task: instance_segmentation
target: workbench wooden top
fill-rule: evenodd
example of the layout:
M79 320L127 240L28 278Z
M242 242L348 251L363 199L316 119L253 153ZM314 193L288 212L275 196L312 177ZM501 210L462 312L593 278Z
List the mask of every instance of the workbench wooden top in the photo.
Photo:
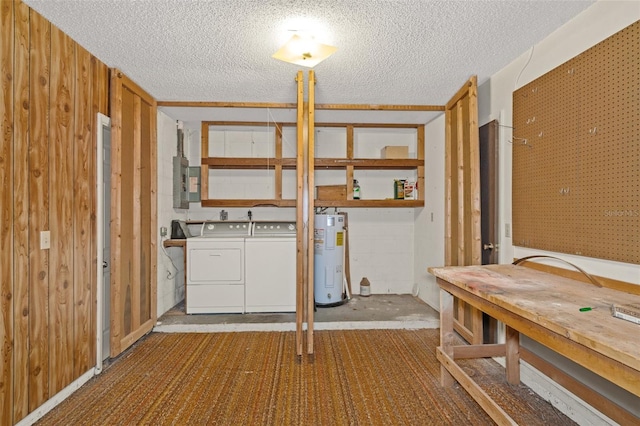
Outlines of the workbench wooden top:
M640 326L631 322L613 317L611 311L611 304L640 303L640 296L589 284L521 266L507 265L485 265L483 266L469 266L437 267L429 268L430 273L443 280L511 312L536 323L575 342L586 346L604 355L622 363L640 372ZM591 311L581 312L579 308L592 307Z

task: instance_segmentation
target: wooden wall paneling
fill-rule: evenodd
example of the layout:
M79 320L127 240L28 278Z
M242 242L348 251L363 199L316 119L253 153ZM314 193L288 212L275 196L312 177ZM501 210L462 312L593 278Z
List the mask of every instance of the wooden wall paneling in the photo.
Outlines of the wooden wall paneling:
M49 230L49 110L50 77L49 72L51 45L50 40L51 24L35 12L31 10L30 21L30 100L29 104L30 114L29 127L30 135L29 158L29 310L29 411L34 410L49 398L49 283L49 250L40 250L40 231Z
M0 423L7 424L12 423L13 382L14 360L13 356L14 326L14 243L13 239L14 215L14 184L13 180L14 168L14 159L12 155L14 140L13 124L14 120L14 90L13 86L14 64L14 47L13 43L14 27L14 17L13 2L2 2L0 6L0 137L0 186L2 190L0 194L0 345L0 382L4 385L0 386Z
M17 2L14 9L15 25L14 51L15 55L13 79L14 103L14 114L13 118L14 140L13 160L14 168L14 230L14 274L12 278L14 283L13 294L14 309L13 368L12 380L3 383L13 383L13 421L19 421L29 413L29 382L30 378L29 359L29 315L30 301L29 292L31 277L29 258L29 244L30 238L29 217L29 182L31 169L29 164L30 132L30 10L23 2ZM6 39L3 33L2 40ZM9 410L10 405L4 409Z
M95 334L91 315L93 307L92 298L96 295L92 291L92 282L95 276L92 272L92 247L95 243L92 232L92 220L91 201L95 194L95 175L90 171L95 168L94 160L95 156L92 142L95 131L95 116L92 112L92 73L91 54L76 44L76 85L74 106L75 122L75 145L73 163L73 191L74 195L73 215L74 219L73 228L74 248L73 252L74 280L74 318L73 322L74 330L74 377L78 377L87 371L93 364L95 358L91 356L92 352L91 348L95 346Z
M297 187L296 200L296 232L297 246L296 269L296 353L299 358L303 352L303 327L305 303L304 305L305 280L304 267L306 237L304 223L304 125L304 96L303 75L302 71L298 71L296 76L297 92L296 158L296 183Z
M314 254L315 232L315 210L314 206L315 174L314 164L315 158L315 85L316 83L314 70L310 70L308 76L307 136L307 159L308 189L309 209L308 227L307 288L307 354L314 354L314 312L315 308L314 287Z
M75 94L75 83L74 78L75 58L73 42L69 37L52 25L51 30L51 57L56 59L51 61L50 108L50 140L49 159L50 179L49 194L51 198L49 215L51 238L51 247L49 257L49 280L50 364L49 391L51 396L58 392L73 380L74 293L73 260L73 218L74 186L73 182L74 132L73 102Z
M105 99L108 91L107 68L66 35L22 2L17 0L0 2L0 132L0 185L4 188L0 193L0 320L0 338L4 342L0 349L0 424L15 424L89 369L95 357L95 329L91 318L94 302L96 248L91 245L95 231L95 163L95 145L93 108L106 110L107 102L95 100L101 95ZM50 249L40 249L41 231L50 231Z

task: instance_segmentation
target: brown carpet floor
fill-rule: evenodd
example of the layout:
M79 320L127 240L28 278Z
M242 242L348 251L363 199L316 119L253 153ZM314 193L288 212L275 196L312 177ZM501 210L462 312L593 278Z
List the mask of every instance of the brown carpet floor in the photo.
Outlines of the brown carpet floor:
M315 333L315 356L295 356L295 334L291 332L266 332L191 334L150 334L113 362L101 375L94 378L39 421L38 425L489 425L492 421L461 387L442 388L439 383L439 366L434 353L440 337L436 330L372 330L320 331ZM504 380L504 370L492 360L477 360L466 364L465 368L502 406L521 425L567 425L575 424L524 386L510 386Z

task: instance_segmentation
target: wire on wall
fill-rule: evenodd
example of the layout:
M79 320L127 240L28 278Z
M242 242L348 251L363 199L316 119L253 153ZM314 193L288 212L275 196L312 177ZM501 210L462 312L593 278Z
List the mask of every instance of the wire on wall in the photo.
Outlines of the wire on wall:
M529 58L521 70L516 79L514 86L514 90L518 87L518 83L520 78L524 71L530 63L533 56L535 45L531 47Z

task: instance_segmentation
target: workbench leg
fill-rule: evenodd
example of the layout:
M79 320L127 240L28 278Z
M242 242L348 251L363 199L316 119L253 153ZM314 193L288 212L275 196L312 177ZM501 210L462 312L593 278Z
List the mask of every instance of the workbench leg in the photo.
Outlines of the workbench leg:
M453 360L453 341L454 337L453 322L453 296L449 293L443 290L440 290L440 342L441 350ZM455 381L453 377L445 367L444 365L441 365L441 385L445 387L452 387Z
M509 384L515 385L520 383L519 353L519 332L516 330L506 325L506 379Z

